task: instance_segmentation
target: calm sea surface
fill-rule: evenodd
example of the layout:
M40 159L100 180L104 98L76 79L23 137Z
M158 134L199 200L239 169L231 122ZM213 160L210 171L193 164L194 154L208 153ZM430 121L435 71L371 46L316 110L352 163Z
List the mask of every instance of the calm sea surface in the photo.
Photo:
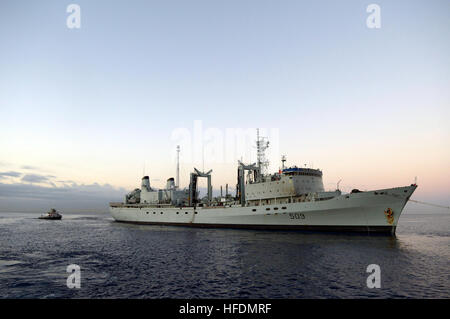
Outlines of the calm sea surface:
M367 298L450 298L450 214L401 215L396 237L373 237L357 235L218 229L196 229L180 227L128 225L114 222L108 214L64 214L62 221L37 220L39 214L23 213L0 213L0 298ZM81 289L70 289L66 287L67 267L70 263L81 266ZM378 264L381 268L381 289L369 289L366 285L368 264Z

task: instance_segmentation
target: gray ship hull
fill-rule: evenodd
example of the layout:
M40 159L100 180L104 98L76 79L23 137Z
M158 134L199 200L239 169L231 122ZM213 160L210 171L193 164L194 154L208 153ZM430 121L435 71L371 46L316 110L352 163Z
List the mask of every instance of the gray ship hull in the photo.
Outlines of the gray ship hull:
M202 207L168 207L160 205L132 204L110 203L110 211L114 219L119 222L154 225L167 225L191 227L259 229L268 230L289 230L341 232L376 233L394 235L399 219L404 207L417 186L410 186L378 190L341 195L328 200L291 203L284 203L258 206Z

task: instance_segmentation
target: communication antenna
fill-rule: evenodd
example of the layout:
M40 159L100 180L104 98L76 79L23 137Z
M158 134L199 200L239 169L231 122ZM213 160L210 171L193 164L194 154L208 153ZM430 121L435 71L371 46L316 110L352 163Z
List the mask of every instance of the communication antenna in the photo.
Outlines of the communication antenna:
M204 168L204 143L202 143L202 167L203 173L205 171Z
M179 159L180 147L178 144L176 149L177 151L177 160L176 177L176 187L179 188L179 181L180 183L179 176Z
M269 147L269 141L266 140L268 139L264 137L260 137L259 132L259 128L257 128L257 143L256 141L257 147L257 165L260 169L261 175L264 175L268 166L269 163L266 159L265 154L266 149Z
M341 181L343 180L341 178L337 183L337 190L339 190L339 186Z

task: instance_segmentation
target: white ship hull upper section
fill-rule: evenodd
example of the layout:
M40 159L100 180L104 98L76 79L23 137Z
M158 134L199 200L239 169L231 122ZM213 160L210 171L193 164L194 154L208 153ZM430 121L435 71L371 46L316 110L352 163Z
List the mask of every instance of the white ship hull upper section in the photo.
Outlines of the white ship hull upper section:
M110 203L110 212L115 220L121 222L149 224L178 225L200 227L258 228L263 229L293 229L372 232L380 232L394 234L401 213L405 205L417 186L410 186L347 194L343 194L330 199L299 202L277 203L276 199L267 205L249 206L234 205L230 206L188 207L178 207L159 205Z
M189 189L180 190L171 177L167 181L166 189L156 190L150 187L149 175L142 178L141 190L137 189L126 195L124 203L110 203L110 211L115 221L134 223L190 226L197 227L218 227L272 229L290 229L377 232L394 234L401 212L417 186L414 184L410 186L362 192L355 189L349 194L342 194L339 190L332 192L324 192L321 169L301 168L294 166L285 168L286 157L282 156L282 168L276 174L265 174L265 169L268 165L264 153L269 143L260 137L257 129L257 163L245 164L238 160L236 197L229 195L227 190L225 197L212 197L211 171L202 172L195 168L190 174ZM198 178L208 178L207 196L202 199L198 199Z

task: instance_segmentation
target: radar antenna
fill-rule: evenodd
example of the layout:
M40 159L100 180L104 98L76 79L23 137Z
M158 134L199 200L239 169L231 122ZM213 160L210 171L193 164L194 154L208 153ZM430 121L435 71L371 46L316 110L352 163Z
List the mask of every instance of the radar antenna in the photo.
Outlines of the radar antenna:
M284 170L285 169L286 155L282 155L281 162L282 160L282 170Z

